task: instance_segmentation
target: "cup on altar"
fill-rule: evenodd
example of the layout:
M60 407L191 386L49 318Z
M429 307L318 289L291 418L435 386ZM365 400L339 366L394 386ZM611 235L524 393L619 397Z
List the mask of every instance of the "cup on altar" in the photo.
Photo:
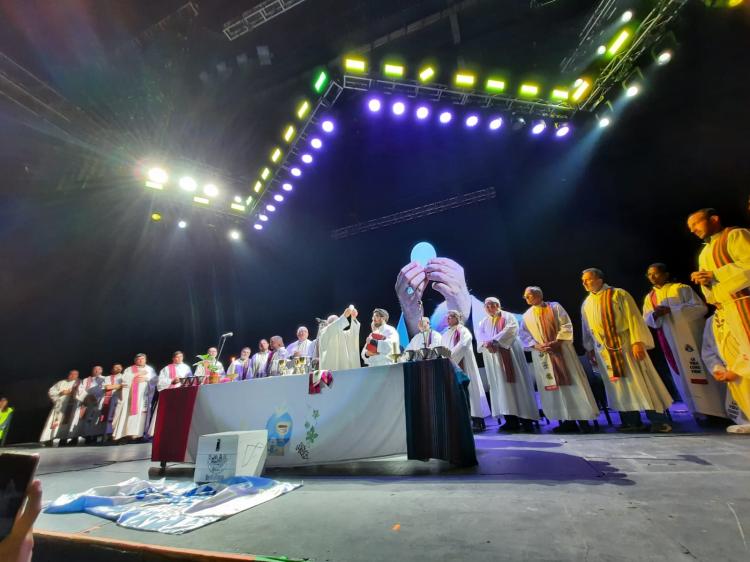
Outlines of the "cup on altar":
M302 356L294 357L294 374L304 374L304 369L306 362L306 357Z
M398 361L401 356L401 352L399 344L396 342L391 342L391 352L388 356L391 358L394 363Z
M288 374L287 373L287 360L285 359L279 359L278 364L278 371L280 375Z

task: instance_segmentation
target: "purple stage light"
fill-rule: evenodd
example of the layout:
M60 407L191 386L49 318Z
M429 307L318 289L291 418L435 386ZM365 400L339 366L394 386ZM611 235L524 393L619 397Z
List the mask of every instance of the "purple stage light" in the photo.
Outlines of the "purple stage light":
M497 117L493 119L492 119L489 124L489 129L492 130L496 130L502 127L503 123L503 121L502 117Z
M263 214L259 214L258 217L260 220L264 222L269 220L267 215Z
M541 134L546 128L546 122L542 120L539 120L534 123L531 130L532 134L537 135Z
M429 115L429 108L425 106L420 106L416 111L416 117L421 120L426 119Z
M293 189L293 187L291 183L285 183L281 186L284 191L291 192Z
M369 110L374 113L379 112L381 109L381 102L378 98L373 98L369 100L368 105Z
M452 119L452 113L448 111L445 111L441 113L439 117L439 121L443 124L445 124L449 123Z
M467 127L475 127L478 123L479 119L477 115L471 115L466 118L465 123Z
M255 222L254 227L257 230L262 230L263 228L262 224L256 223Z
M322 148L322 142L319 138L315 137L310 140L310 144L312 148L317 149L315 150Z
M321 127L324 132L329 133L333 132L334 128L334 122L328 119L326 120L325 120L321 123Z
M283 202L284 198L281 194L275 194L273 198L274 198L275 201L279 202Z
M567 124L561 124L557 129L555 133L556 137L560 138L564 137L570 133L570 126Z
M310 165L313 161L313 157L309 154L304 154L301 156L301 160L305 163Z
M396 102L392 104L392 111L394 115L402 115L405 111L406 108L404 103L399 101Z
M274 212L276 211L276 207L272 204L268 204L267 206L266 204L266 210L268 210L270 212Z
M292 167L290 171L291 174L296 177L300 177L302 173L300 169L297 167Z

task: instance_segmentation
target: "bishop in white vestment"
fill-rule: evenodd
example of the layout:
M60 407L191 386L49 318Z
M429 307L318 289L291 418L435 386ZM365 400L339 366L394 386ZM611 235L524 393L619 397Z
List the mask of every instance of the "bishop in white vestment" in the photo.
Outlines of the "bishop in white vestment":
M530 420L539 420L539 410L535 397L532 378L528 371L527 364L518 336L519 325L514 315L501 309L500 301L494 297L488 297L484 302L487 315L477 326L477 350L482 353L487 377L490 389L490 400L491 410L494 417L505 416L505 423L498 429L504 431L515 431L523 427L527 430L534 430Z
M286 347L288 358L302 357L313 358L314 353L315 342L308 339L309 337L309 332L306 326L300 326L297 330L296 334L298 339Z
M684 403L693 414L699 413L705 415L725 417L724 398L725 393L719 382L715 380L702 362L700 352L707 308L695 291L687 285L670 281L670 276L666 265L662 263L654 263L647 269L647 277L654 287L646 296L643 305L643 317L650 328L654 329L676 386Z
M371 324L371 332L366 341L361 353L361 357L367 366L389 365L395 363L390 355L395 351L400 354L401 351L399 334L395 328L387 324L389 317L389 313L385 310L377 307L373 312Z
M79 381L79 371L71 370L66 379L59 381L48 390L48 395L53 404L40 437L40 443L51 445L54 439L60 439L61 444L70 437L71 423L77 414L78 403L77 396Z
M116 441L126 437L135 440L143 437L150 424L151 412L151 405L158 377L153 368L146 364L146 354L138 354L133 365L125 369L122 378L122 395L117 417L114 421L114 428L113 439Z
M583 335L583 344L589 355L589 359L599 367L610 406L620 411L622 426L619 431L640 431L644 429L639 412L645 410L655 432L671 432L672 428L664 412L672 403L672 399L648 355L647 350L654 347L653 338L632 296L622 289L611 287L605 283L603 271L595 268L583 270L582 279L584 287L589 293L582 305Z
M359 352L359 343L360 323L357 319L358 311L353 306L349 306L341 316L332 315L328 317L325 326L321 326L317 340L319 359L319 369L331 371L353 369L361 367Z
M591 430L588 420L597 419L599 411L587 378L573 345L573 326L569 316L563 307L557 302L544 301L541 288L534 286L525 288L524 297L530 308L523 314L519 337L525 349L531 353L534 372L543 410L547 418L561 420L561 424L552 432L578 431L577 421L582 431L587 432Z

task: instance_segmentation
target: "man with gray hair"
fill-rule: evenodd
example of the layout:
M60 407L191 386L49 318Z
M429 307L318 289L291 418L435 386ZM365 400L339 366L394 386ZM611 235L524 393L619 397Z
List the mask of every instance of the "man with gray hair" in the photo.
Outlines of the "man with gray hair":
M304 326L301 326L296 330L297 340L287 346L287 353L288 357L312 357L314 349L314 342L308 339L309 337L309 333L308 328Z
M279 361L287 359L287 352L282 337L278 335L270 337L270 353L266 365L266 376L273 376L281 374L279 368Z
M442 342L440 333L431 329L430 319L427 317L422 317L418 323L418 328L419 332L411 339L406 349L412 351L427 348L432 349L443 345Z
M393 364L393 359L389 356L395 352L400 353L400 341L398 332L395 328L387 324L389 318L389 314L385 309L379 308L375 308L372 315L371 327L371 331L361 352L361 356L367 366L373 366Z
M519 337L525 349L531 353L533 369L544 413L550 419L560 420L560 425L552 429L554 433L575 432L579 430L588 434L591 430L588 420L596 419L599 411L584 371L573 345L573 327L571 319L563 307L558 302L544 301L542 289L532 285L525 289L523 296L530 308L523 314Z
M589 267L582 272L582 284L589 294L582 304L583 344L593 365L598 366L606 391L609 405L619 410L622 425L618 430L624 432L636 432L645 430L639 412L643 409L652 423L651 432L671 433L672 428L664 412L672 404L672 399L648 355L647 350L654 347L653 338L639 308L630 294L622 289L607 286L602 270Z

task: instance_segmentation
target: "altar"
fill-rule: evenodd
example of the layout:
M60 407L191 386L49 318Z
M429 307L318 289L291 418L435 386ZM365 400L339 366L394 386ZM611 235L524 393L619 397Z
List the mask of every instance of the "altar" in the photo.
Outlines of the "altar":
M404 454L415 459L439 458L460 466L476 465L475 451L463 374L447 358L435 360L332 372L331 386L322 385L318 393L312 389L310 375L286 375L237 382L170 389L160 394L151 459L156 462L194 462L199 437L205 434L229 431L267 429L269 437L266 467L297 466L342 462Z

